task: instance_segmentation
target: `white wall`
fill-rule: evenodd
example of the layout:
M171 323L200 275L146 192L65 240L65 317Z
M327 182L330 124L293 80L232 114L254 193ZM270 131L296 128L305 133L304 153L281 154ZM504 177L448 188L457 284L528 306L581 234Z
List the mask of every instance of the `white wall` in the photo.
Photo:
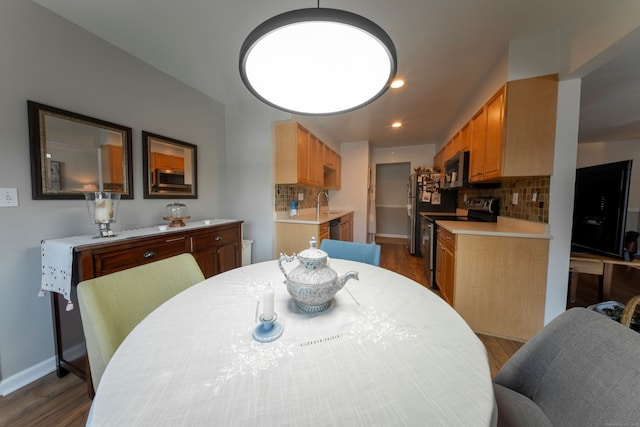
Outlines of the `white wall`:
M368 193L369 160L370 149L368 141L361 141L357 142L342 143L340 151L342 168L341 169L341 190L331 191L331 209L345 209L349 208L354 210L354 241L366 243L367 234Z
M273 122L292 119L290 115L271 108L256 100L250 104L227 106L226 132L227 144L227 159L229 164L234 166L227 169L227 204L226 209L231 217L244 219L244 239L253 240L252 255L253 263L274 259L275 254L274 193L274 174L273 163L274 153Z
M573 205L574 194L580 96L580 79L563 81L559 82L556 134L554 153L554 171L551 178L549 208L549 225L551 236L549 248L549 254L545 311L545 324L551 321L558 315L565 311L567 294Z
M226 166L224 106L184 85L30 1L4 0L0 3L0 56L2 60L0 75L0 187L18 188L20 207L0 209L1 230L0 259L0 394L52 370L54 366L53 330L49 298L37 298L40 282L40 243L42 239L96 233L96 226L89 223L85 202L81 200L32 200L26 100L31 100L131 127L133 131L134 200L122 200L115 231L164 223L161 218L165 205L172 200L143 200L141 130L147 130L198 145L199 200L185 200L193 219L224 217L232 213L225 202Z

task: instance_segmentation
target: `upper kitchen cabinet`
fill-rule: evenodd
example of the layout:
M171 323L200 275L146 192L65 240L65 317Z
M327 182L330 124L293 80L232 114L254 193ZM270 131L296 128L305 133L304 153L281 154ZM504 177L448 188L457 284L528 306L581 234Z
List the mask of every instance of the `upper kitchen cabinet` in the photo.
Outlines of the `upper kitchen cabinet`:
M336 153L332 159L327 159L326 153L328 148L324 143L306 129L296 122L275 123L275 184L299 184L336 189L340 189L340 177L339 172L340 158ZM328 160L333 167L327 165Z
M540 176L548 176L553 174L553 154L554 148L558 81L557 74L539 77L510 81L496 92L478 113L471 119L470 182L494 181L503 177Z
M326 145L324 145L324 156L323 179L324 187L328 189L340 189L341 185L341 157L334 151Z

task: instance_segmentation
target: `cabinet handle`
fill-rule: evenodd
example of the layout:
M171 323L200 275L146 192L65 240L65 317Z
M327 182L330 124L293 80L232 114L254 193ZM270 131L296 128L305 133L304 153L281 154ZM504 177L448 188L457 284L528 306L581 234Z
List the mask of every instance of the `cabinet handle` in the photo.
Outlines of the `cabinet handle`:
M152 258L156 256L156 253L153 251L148 251L143 254L143 258L148 259Z
M222 237L221 236L217 236L216 235L215 240L218 241L222 240Z

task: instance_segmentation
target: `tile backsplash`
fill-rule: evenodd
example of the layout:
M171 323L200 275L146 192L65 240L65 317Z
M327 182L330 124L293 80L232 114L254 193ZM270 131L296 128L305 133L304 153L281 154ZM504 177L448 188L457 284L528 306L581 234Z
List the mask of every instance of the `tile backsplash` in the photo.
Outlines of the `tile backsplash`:
M457 206L464 209L464 196L470 197L477 196L491 196L498 197L500 201L500 215L508 217L536 222L549 223L549 207L550 176L541 176L537 177L527 177L503 179L498 188L486 189L465 188L460 190L458 194ZM518 193L518 200L516 206L513 203L513 193ZM536 194L536 200L533 201L534 194Z
M280 184L275 184L275 212L286 211L289 209L289 202L294 200L298 202L298 194L302 192L304 199L299 202L299 209L316 208L317 198L317 192L324 191L322 188L304 185ZM322 207L327 206L327 201L324 196L320 198L320 203Z
M540 176L503 179L498 188L485 189L465 188L458 191L457 207L465 209L464 196L470 197L477 196L491 196L500 198L500 215L529 221L545 223L549 223L549 206L550 176ZM289 201L298 200L298 194L302 192L304 200L299 201L299 209L316 208L317 195L323 188L305 185L275 184L275 210L277 212L289 210ZM512 204L514 193L518 193L518 202L516 206ZM326 197L320 197L321 206L327 206ZM532 201L534 192L536 196L536 201Z

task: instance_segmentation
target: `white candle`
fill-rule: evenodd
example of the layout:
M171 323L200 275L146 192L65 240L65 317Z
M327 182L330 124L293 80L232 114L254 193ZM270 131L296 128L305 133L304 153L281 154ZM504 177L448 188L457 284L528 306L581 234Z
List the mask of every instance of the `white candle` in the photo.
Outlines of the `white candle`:
M99 199L95 201L95 209L94 216L96 221L103 222L109 222L112 218L112 201L109 199Z
M263 296L263 316L264 320L272 320L274 316L274 291L270 283L268 288L264 291Z

